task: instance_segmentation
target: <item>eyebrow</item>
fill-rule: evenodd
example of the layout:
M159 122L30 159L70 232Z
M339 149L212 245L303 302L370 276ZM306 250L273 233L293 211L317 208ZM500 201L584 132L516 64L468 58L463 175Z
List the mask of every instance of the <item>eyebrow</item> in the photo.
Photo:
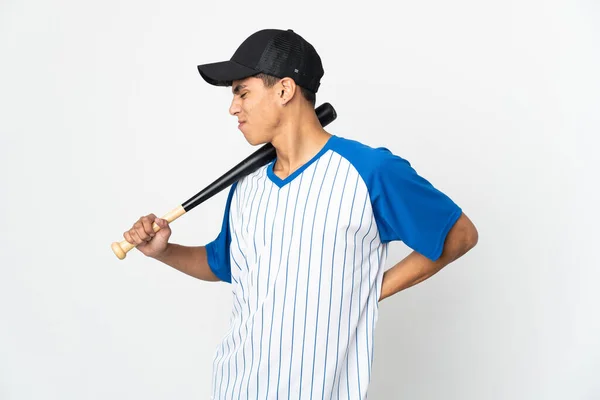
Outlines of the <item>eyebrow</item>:
M237 84L233 90L232 89L233 94L238 94L240 91L241 90L247 87L246 85L242 84Z

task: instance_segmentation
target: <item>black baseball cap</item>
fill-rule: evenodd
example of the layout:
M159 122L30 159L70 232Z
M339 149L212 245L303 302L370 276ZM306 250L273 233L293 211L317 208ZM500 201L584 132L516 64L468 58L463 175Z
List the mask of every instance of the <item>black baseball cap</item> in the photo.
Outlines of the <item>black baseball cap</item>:
M320 81L324 73L320 57L312 45L292 30L265 29L254 33L245 40L238 48L229 61L220 62L198 65L198 69L202 77L210 84L217 86L232 86L232 81L242 79L262 73L280 78L289 77L293 79L297 85L316 93L320 85Z

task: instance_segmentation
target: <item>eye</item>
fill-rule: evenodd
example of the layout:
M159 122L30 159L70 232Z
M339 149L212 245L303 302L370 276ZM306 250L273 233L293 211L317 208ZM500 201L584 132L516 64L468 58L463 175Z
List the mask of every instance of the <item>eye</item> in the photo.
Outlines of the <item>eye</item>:
M244 99L247 94L247 92L246 92L244 93L240 96L242 99Z

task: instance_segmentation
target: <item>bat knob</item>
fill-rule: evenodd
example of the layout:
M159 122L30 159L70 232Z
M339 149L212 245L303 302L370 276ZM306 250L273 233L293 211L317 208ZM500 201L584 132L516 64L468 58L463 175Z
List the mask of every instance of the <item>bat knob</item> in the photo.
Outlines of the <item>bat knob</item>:
M122 248L119 242L113 242L111 246L112 250L117 257L121 260L122 260L126 257L126 253Z

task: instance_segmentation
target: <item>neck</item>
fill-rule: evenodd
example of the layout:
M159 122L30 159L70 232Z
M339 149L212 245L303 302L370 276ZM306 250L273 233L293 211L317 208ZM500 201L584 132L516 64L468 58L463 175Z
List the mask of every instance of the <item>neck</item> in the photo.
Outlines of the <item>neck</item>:
M276 150L277 158L273 171L280 177L284 179L308 161L321 150L328 140L332 135L324 130L319 121L313 109L296 107L288 110L282 120L278 132L273 138L271 143Z

